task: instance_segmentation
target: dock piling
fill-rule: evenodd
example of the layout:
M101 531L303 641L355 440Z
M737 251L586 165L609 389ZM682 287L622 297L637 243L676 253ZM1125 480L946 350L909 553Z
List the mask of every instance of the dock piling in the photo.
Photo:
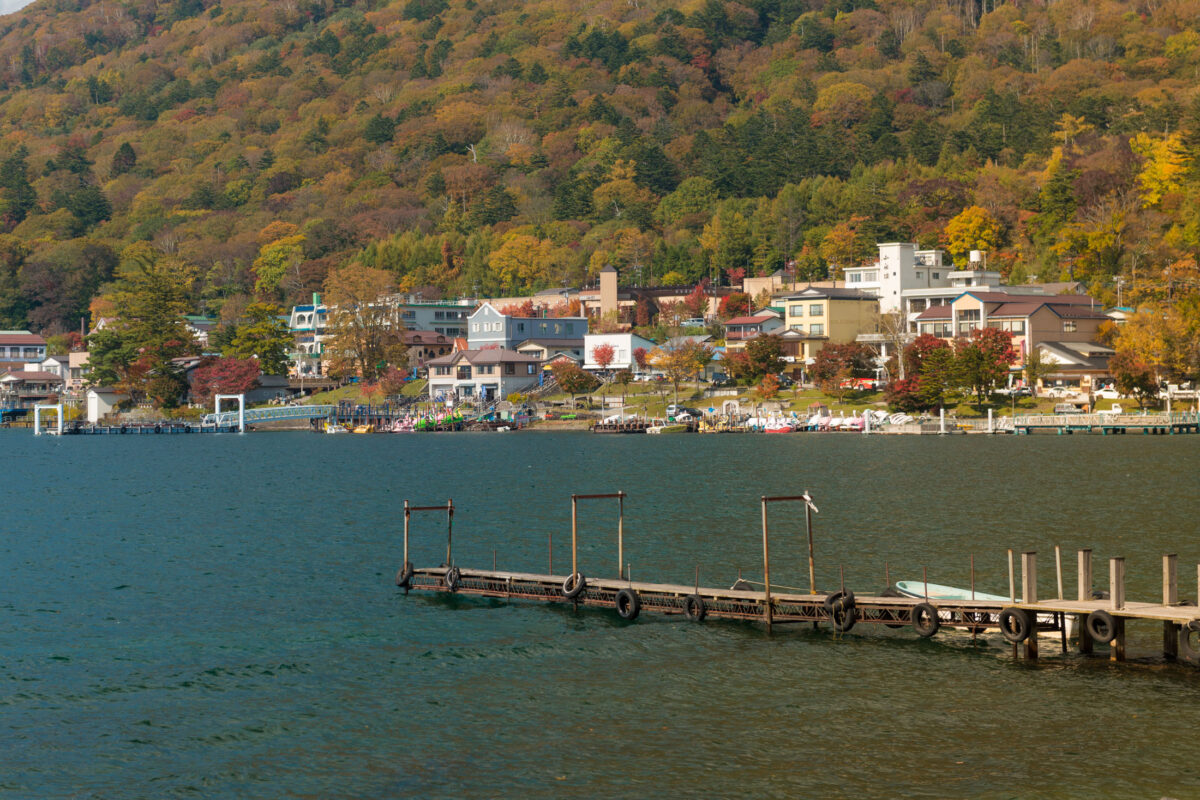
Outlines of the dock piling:
M1009 596L1010 602L1016 603L1014 556L1014 551L1010 548L1007 552L1008 561L1009 583Z
M1077 601L1086 602L1091 600L1092 584L1092 549L1082 549L1077 552ZM1088 615L1081 614L1076 616L1076 623L1079 634L1078 646L1081 654L1090 654L1093 650L1093 643L1085 623Z
M1038 601L1036 551L1027 551L1021 553L1022 565L1022 602L1026 604L1036 604ZM1025 657L1030 660L1036 660L1038 656L1038 637L1035 633L1025 640ZM1036 628L1036 616L1032 625Z
M1177 566L1177 554L1164 554L1163 559L1163 606L1174 606L1178 604ZM1163 621L1163 650L1164 658L1168 660L1176 660L1178 653L1179 626L1174 621Z
M1055 545L1055 553L1058 597L1059 601L1064 599L1064 589L1061 550L1059 545Z
M1122 610L1125 606L1125 595L1124 591L1125 575L1125 559L1121 557L1112 557L1110 561L1110 606L1112 610ZM1125 626L1123 617L1115 617L1116 629L1116 635L1112 643L1110 659L1114 661L1125 661Z
M764 568L764 618L768 631L770 631L772 621L769 564L768 525L767 503L769 498L762 495L761 503Z

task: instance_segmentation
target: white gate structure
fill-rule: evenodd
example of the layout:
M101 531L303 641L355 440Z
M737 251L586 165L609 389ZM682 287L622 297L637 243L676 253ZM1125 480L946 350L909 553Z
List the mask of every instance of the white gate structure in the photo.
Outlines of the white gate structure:
M57 416L55 433L62 436L63 428L63 404L58 404L48 404L44 405L40 404L34 406L34 435L41 435L41 412L44 410L49 411L54 410Z
M240 434L245 432L245 394L231 395L216 394L215 397L215 407L214 416L218 419L220 419L222 399L238 401L238 428Z

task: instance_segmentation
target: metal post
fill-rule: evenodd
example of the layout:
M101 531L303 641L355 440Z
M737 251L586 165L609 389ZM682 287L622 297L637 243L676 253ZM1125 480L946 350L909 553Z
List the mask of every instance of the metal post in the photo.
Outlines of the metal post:
M939 408L940 416L940 421L939 434L946 434L945 417L945 412L944 407Z
M618 496L619 515L618 522L618 574L620 578L622 570L622 564L624 563L623 554L623 505L624 493L619 491Z
M1092 549L1080 549L1077 555L1078 571L1077 580L1078 601L1083 602L1091 600L1092 583ZM1079 648L1081 653L1087 654L1093 652L1093 642L1087 630L1086 622L1087 614L1081 614L1076 616L1076 625L1079 632Z
M987 411L988 419L988 433L994 433L993 414L993 409L989 407Z
M815 571L814 548L812 525L812 507L810 503L806 503L805 506L807 537L809 574L810 584L810 594L815 594ZM765 504L764 506L764 521L765 519Z
M451 556L452 528L453 514L454 512L452 499L448 499L447 506L447 550L446 563L448 569L452 565Z
M406 498L404 502L404 561L402 566L406 569L409 562L409 526L411 513L409 509L409 502Z
M971 598L973 602L975 599L975 563L973 553L970 556L970 580Z
M1010 547L1007 552L1008 558L1009 585L1010 591L1010 602L1015 602L1015 578L1014 555L1013 551Z
M577 496L573 494L571 498L571 515L572 537L572 565L571 576L577 574Z
M769 631L772 623L772 616L770 586L769 563L768 528L767 515L767 500L764 495L761 500L764 566L764 583L765 621Z

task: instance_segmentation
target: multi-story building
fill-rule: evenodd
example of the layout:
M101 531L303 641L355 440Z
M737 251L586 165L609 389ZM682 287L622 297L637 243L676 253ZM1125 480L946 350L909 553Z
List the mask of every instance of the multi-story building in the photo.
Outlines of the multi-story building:
M46 357L46 342L44 338L28 331L0 331L0 368L9 367L23 368L24 363L41 363Z
M854 341L859 334L874 329L878 306L877 298L872 294L849 288L819 288L811 286L798 292L777 295L772 302L785 308L784 326L790 333L785 340L796 345L794 358L807 363L828 343L844 344Z
M536 385L540 378L540 360L511 350L492 348L490 349L459 351L427 361L429 397L434 401L452 398L481 400L486 402L503 399L509 395Z
M582 347L584 337L588 331L587 317L521 317L502 314L489 303L485 302L468 317L467 337L469 349L474 350L489 347L497 347L512 350L527 340L555 340L559 346L564 346L567 340L578 342L578 346Z

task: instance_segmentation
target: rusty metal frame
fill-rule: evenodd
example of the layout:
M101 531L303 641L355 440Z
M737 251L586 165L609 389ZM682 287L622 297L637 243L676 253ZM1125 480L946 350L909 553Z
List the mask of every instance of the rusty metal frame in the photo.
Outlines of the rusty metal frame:
M571 576L578 574L578 553L577 549L578 537L578 531L577 508L579 500L592 499L616 499L618 504L617 552L618 558L618 578L625 579L623 544L623 509L624 499L628 496L622 490L614 493L584 494L571 494L572 562Z
M405 499L403 509L404 520L403 539L404 556L403 569L409 565L409 541L410 517L413 512L444 511L447 515L447 541L445 566L448 568L452 565L451 556L452 527L454 508L452 499L448 499L446 505L428 506L410 506L409 501Z

